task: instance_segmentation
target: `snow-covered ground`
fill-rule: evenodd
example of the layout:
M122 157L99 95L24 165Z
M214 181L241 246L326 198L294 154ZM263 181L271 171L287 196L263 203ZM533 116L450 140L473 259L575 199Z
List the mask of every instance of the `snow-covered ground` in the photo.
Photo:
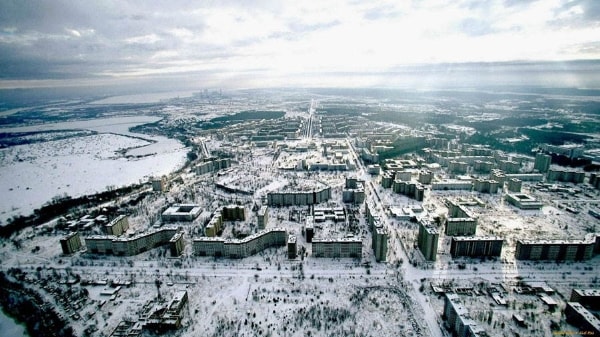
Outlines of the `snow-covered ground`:
M67 195L74 197L103 191L110 187L119 187L146 180L151 176L158 176L172 172L184 164L186 151L182 144L175 140L164 137L143 135L129 132L129 128L136 125L157 121L158 117L133 117L111 118L3 129L0 132L21 132L82 129L96 131L99 134L10 147L0 150L0 189L4 197L0 200L0 221L5 224L9 218L19 215L27 215L55 197Z

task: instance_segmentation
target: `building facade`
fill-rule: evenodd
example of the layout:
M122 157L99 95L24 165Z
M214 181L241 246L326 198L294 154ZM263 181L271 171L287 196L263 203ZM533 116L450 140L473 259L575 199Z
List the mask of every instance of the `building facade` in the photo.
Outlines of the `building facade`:
M265 229L269 219L268 212L268 206L261 206L257 214L257 224L259 229Z
M450 253L453 258L464 256L465 257L499 257L502 251L503 239L496 237L453 237L451 241L451 246Z
M419 231L417 240L418 246L423 255L425 259L431 261L435 261L437 253L438 247L439 231L433 224L426 220L421 220L419 224Z
M535 157L534 168L534 170L536 170L543 173L547 172L549 170L552 158L551 156L543 153L537 153Z
M388 243L388 234L385 228L378 222L373 226L372 235L372 244L376 261L379 262L386 261L387 257Z
M162 245L168 244L178 231L176 227L165 227L157 230L148 232L132 237L98 236L93 236L85 238L85 242L88 252L94 254L104 254L122 256L129 256L136 255Z
M571 324L579 328L580 331L585 331L587 335L596 336L600 336L600 320L591 312L584 307L580 303L572 302L567 302L565 310L566 321Z
M320 239L314 238L312 241L312 254L314 257L335 258L362 258L362 240L359 238L326 239Z
M594 241L584 240L517 240L515 255L516 260L539 260L562 261L578 261L592 259L594 252Z
M301 192L272 192L267 194L267 204L270 206L274 206L278 207L283 206L293 206L312 205L317 204L328 201L331 197L331 187L326 187L320 190Z
M255 254L265 249L276 246L285 246L287 242L287 232L282 228L271 228L259 232L242 239L226 239L215 237L204 237L193 239L193 250L195 255L204 256L209 256L235 258L244 258Z
M128 217L125 215L120 215L114 219L107 224L105 226L105 230L107 235L112 235L117 236L121 235L128 230L129 226Z
M81 240L80 236L78 232L72 232L60 239L61 249L62 247L63 254L69 255L81 250L82 246L81 244Z

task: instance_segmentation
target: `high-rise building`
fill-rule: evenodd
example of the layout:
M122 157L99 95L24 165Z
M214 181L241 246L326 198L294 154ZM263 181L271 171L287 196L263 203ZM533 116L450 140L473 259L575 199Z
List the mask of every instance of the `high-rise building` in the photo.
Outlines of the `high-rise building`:
M288 238L287 246L288 250L288 258L291 259L295 259L297 256L297 237L294 235L290 235Z
M425 259L431 261L435 261L437 253L438 246L439 232L437 228L430 222L426 220L421 220L419 225L418 242L418 246L423 255Z
M183 239L184 233L182 232L177 232L169 241L169 246L170 252L172 257L178 257L182 255L184 251L185 245L185 243Z
M518 193L521 192L522 185L522 181L520 179L514 178L510 178L508 181L508 183L507 188L509 192L514 192Z
M375 256L377 262L386 261L388 241L388 234L384 227L379 223L375 223L372 233L372 244Z
M60 239L60 243L64 254L72 254L80 250L82 245L81 244L81 240L78 232L71 232L66 236Z
M552 157L549 155L541 153L537 153L535 158L534 169L539 171L540 172L546 172L549 170L551 162Z
M265 229L266 225L268 222L268 207L266 206L262 206L259 210L257 215L258 221L257 219L259 229Z

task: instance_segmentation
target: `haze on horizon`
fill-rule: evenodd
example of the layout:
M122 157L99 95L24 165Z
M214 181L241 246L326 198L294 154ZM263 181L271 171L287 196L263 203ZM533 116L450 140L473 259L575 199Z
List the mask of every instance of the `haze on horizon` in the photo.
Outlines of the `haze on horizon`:
M0 3L0 89L138 84L161 86L200 88L210 87L241 88L287 86L311 87L404 86L426 87L438 83L473 85L480 83L557 85L600 88L596 75L600 69L600 2L593 0L557 0L367 1L338 0L319 2L277 1L77 1L5 0Z

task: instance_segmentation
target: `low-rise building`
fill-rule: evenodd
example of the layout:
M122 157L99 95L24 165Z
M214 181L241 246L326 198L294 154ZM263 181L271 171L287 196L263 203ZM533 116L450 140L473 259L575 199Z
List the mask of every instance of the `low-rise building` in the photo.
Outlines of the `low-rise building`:
M187 291L178 291L168 303L166 306L161 306L154 308L143 317L142 318L144 324L144 328L154 331L164 331L177 329L181 327L181 321L183 317L184 307L188 301Z
M85 238L85 242L88 252L94 254L105 254L121 256L129 256L136 255L162 245L168 244L178 231L176 227L164 227L157 230L147 232L131 237L99 236L91 236Z
M346 214L344 208L340 207L328 208L323 207L319 208L315 207L313 210L313 217L314 222L323 222L327 221L340 222L344 222L346 219Z
M542 202L539 201L533 197L527 194L521 193L507 193L504 199L514 206L520 209L528 210L535 209L541 209L543 206Z
M163 221L168 222L189 221L193 221L202 211L201 206L194 204L174 204L162 213L161 217Z

